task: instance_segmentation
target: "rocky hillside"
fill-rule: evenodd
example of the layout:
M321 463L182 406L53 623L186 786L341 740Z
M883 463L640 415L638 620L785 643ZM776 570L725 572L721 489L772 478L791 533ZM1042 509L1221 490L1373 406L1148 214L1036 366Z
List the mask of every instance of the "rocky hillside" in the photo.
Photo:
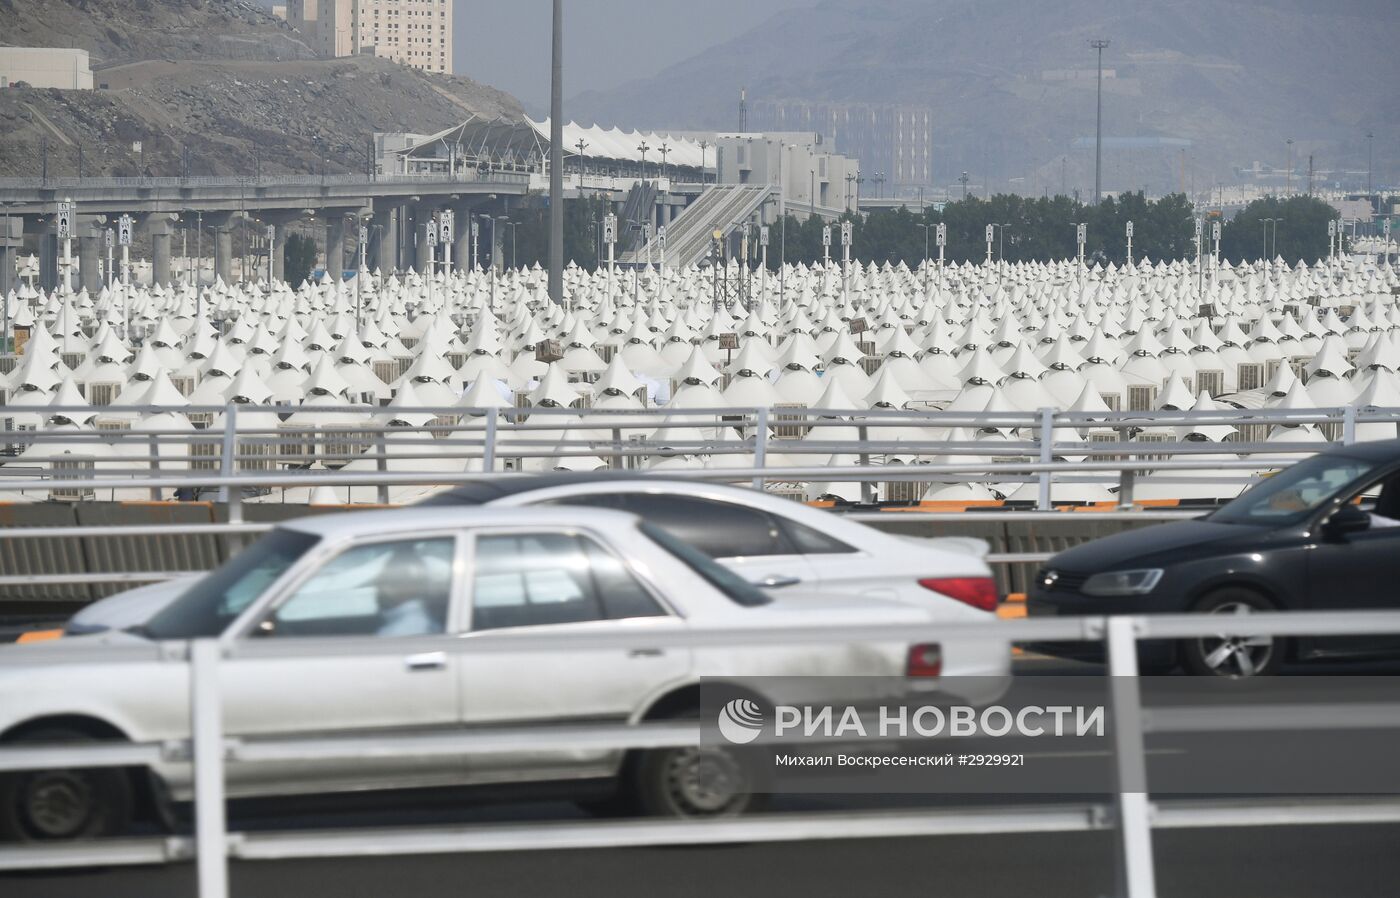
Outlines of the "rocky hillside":
M89 50L95 67L142 59L251 59L270 60L305 59L315 56L293 29L262 7L247 0L0 0L0 43L22 46L78 47Z
M45 139L51 176L76 175L81 146L85 175L177 175L187 146L193 174L251 174L258 165L265 174L318 172L324 152L328 172L364 170L367 143L374 131L434 132L475 114L489 116L521 112L512 96L462 77L425 74L384 60L361 56L330 60L314 59L285 23L240 0L0 0L0 39L16 44L84 46L94 53L95 81L106 87L89 92L20 88L0 91L0 175L38 175ZM125 60L99 66L96 57Z

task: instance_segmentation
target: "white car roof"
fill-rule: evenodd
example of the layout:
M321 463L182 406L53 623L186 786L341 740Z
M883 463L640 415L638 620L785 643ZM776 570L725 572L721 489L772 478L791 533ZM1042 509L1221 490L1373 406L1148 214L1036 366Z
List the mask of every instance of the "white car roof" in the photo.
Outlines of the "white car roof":
M636 528L637 516L614 510L568 507L533 506L516 508L500 507L438 506L434 507L414 507L308 516L284 522L278 526L330 539L345 539L368 535L385 535L402 532L409 533L428 529L493 527L498 526L533 526L566 527L590 526L607 531Z

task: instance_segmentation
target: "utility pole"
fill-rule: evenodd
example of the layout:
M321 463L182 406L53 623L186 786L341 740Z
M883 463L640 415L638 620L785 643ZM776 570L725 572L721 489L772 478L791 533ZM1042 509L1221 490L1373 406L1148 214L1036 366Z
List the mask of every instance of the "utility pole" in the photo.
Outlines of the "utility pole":
M551 101L550 190L549 231L549 258L548 287L550 300L556 304L563 304L564 211L563 206L563 124L562 93L563 23L562 0L553 0L553 23Z
M1109 46L1110 41L1103 39L1090 40L1090 46L1097 51L1098 61L1097 90L1096 138L1095 151L1095 178L1094 205L1099 205L1101 201L1101 169L1102 147L1102 116L1103 50Z
M1368 199L1373 193L1373 144L1374 136L1373 132L1368 131L1366 135L1368 146L1368 163L1367 186L1367 193Z
M1292 150L1294 142L1293 138L1286 138L1287 152L1287 163L1286 186L1285 195L1291 195L1291 180L1293 164L1293 152Z
M966 200L968 195L968 188L969 176L967 171L963 171L958 179L962 187L962 199Z

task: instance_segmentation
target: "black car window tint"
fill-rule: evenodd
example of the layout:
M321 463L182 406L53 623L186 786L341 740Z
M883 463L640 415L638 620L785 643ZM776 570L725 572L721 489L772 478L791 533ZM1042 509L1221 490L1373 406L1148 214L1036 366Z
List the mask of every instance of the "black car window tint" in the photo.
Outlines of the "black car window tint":
M765 512L731 503L674 494L628 492L567 497L556 501L562 504L612 508L636 514L645 521L658 526L713 558L798 554L796 550L774 518Z

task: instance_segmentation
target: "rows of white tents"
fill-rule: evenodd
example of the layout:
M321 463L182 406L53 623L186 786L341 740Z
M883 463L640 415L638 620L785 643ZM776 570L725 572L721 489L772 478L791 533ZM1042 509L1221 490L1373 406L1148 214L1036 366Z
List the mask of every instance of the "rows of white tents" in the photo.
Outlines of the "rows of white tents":
M1097 428L1090 419L1114 411L1261 410L1303 416L1320 408L1400 408L1400 279L1394 266L1356 258L1316 265L1273 263L1200 272L1188 261L1088 268L1076 262L978 265L912 270L902 265L790 266L780 272L710 270L566 271L564 304L549 302L544 270L385 275L316 283L104 288L99 294L43 293L27 287L5 299L10 328L27 339L0 379L0 413L6 432L0 480L33 477L33 488L6 491L3 499L146 498L148 488L61 492L51 481L79 469L110 477L218 468L229 405L236 407L237 469L363 473L367 485L265 490L255 501L340 502L384 498L370 482L376 473L449 474L480 471L488 421L494 430L493 471L748 467L754 464L754 418L726 421L722 410L770 409L765 465L833 468L856 463L859 434L881 445L870 464L976 463L1035 457L1036 430L1007 415L1051 408L1083 413L1083 425L1054 432L1055 457L1081 460L1074 448L1105 440L1218 442L1220 459L1237 460L1231 442L1321 443L1342 436L1336 425L1305 422L1239 427L1226 423ZM875 488L876 498L971 503L1033 498L1035 483L969 475L900 484L894 474ZM1142 482L1138 498L1220 499L1238 492L1249 470ZM1061 477L1053 487L1055 502L1110 502L1116 477ZM806 498L858 498L862 489L835 473L776 486ZM956 412L966 419L957 426L887 415L894 410ZM1394 422L1357 425L1357 439L1396 437ZM410 501L440 486L395 485L390 501ZM826 410L820 426L790 422L805 409ZM625 459L602 450L627 444Z

